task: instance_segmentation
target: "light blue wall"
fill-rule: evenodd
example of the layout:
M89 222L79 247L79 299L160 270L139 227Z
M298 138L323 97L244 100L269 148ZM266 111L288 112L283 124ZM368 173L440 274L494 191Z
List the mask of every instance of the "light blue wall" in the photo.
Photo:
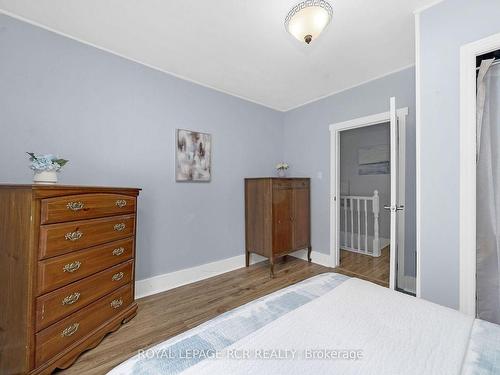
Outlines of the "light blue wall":
M0 182L29 183L32 178L24 151L56 153L71 160L60 176L61 183L143 187L139 204L137 258L137 278L141 279L160 274L242 254L244 250L244 222L243 177L273 174L273 165L282 158L283 114L173 77L5 16L0 15ZM184 128L213 133L213 177L211 183L175 183L174 178L174 128Z
M389 111L389 98L394 95L397 99L397 107L409 107L409 115L407 119L407 139L406 150L407 154L406 209L406 229L405 238L407 255L405 259L405 269L408 275L414 275L415 265L415 127L415 68L409 68L399 72L326 98L285 113L284 153L285 159L291 166L291 175L311 176L312 226L312 245L314 250L329 254L330 219L329 215L330 205L329 201L330 189L330 139L329 124ZM317 177L320 172L322 177Z
M312 239L315 250L327 253L329 248L329 124L388 110L388 97L396 95L399 107L409 106L407 153L407 228L414 228L415 163L411 155L415 154L414 68L411 68L321 100L283 114L173 77L15 20L0 14L0 181L26 183L32 178L23 151L53 152L69 158L71 162L60 176L62 183L141 186L144 190L140 199L137 275L139 279L241 254L244 245L242 179L246 176L270 175L277 160L283 159L291 164L291 175L312 177ZM421 148L422 195L421 228L421 267L422 297L452 307L458 307L458 284L459 76L459 46L500 31L500 2L496 0L447 0L421 13ZM213 179L210 184L178 184L174 182L174 128L191 128L212 133L214 142ZM414 250L414 230L408 230L406 236L408 249Z
M459 306L459 114L459 76L460 66L459 55L461 46L492 34L500 32L500 0L447 0L423 12L420 17L421 63L421 239L421 293L423 298L455 308Z
M312 176L312 238L315 251L329 252L329 124L388 110L388 97L396 95L400 107L409 106L407 153L414 156L414 68L408 69L283 114L179 79L5 16L0 16L0 182L29 183L32 177L24 151L51 152L69 158L70 162L60 176L60 183L129 186L143 187L139 207L137 258L137 278L141 279L242 254L244 246L243 177L274 175L274 163L284 159L292 165L292 175ZM212 133L214 146L212 183L174 183L174 132L176 128L188 128ZM414 181L407 181L407 212L414 212ZM414 160L410 156L407 167L408 176L414 176ZM407 233L407 243L414 243L413 230ZM321 180L316 177L318 170L324 174ZM410 229L413 221L411 216L407 221Z

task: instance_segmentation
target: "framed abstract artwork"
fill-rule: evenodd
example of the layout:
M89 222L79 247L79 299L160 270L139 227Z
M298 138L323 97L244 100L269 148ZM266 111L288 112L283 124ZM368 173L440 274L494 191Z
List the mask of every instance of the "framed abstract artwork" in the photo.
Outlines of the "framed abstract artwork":
M358 151L358 161L359 165L358 172L359 175L371 175L390 174L390 150L389 145L378 145L364 148L360 148Z
M181 129L176 129L176 181L181 182L191 181L196 182L209 182L211 179L211 163L212 143L210 134Z

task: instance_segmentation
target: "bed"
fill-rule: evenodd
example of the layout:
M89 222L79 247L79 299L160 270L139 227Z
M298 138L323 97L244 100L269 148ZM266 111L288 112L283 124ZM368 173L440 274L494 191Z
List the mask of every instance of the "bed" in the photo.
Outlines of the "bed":
M472 318L456 311L361 280L334 273L325 273L295 284L235 309L153 347L140 352L111 371L110 375L203 374L399 374L500 374L500 326Z

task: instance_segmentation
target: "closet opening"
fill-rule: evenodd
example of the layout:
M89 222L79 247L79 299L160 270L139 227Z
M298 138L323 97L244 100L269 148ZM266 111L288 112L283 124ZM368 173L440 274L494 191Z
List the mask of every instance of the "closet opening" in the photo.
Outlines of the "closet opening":
M476 316L481 319L500 324L500 235L500 172L500 64L500 49L476 57L477 76L476 91L476 117L476 231Z
M500 235L500 160L500 33L487 38L462 46L460 59L461 71L460 98L461 102L460 127L460 310L465 313L495 323L500 324Z

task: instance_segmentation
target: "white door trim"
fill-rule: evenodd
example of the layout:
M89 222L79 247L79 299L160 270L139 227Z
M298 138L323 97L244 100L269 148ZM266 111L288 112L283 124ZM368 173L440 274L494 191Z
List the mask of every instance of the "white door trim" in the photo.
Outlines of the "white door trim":
M476 56L500 49L500 33L463 46L460 50L460 238L460 312L475 316L476 312Z
M390 111L342 122L329 125L330 135L330 158L331 162L330 169L330 263L332 267L336 267L340 265L339 239L338 237L340 221L340 207L338 198L340 190L340 169L338 165L340 157L340 132L347 130L390 122ZM408 107L397 109L397 115L400 126L405 130L406 122L406 117L408 114ZM405 163L401 163L400 175L405 175ZM405 143L403 142L399 150L400 154L405 154ZM398 261L404 261L404 252L399 256ZM419 276L417 272L417 284Z
M399 126L398 133L399 139L405 141L401 142L398 142L399 153L398 158L398 174L399 178L398 185L399 189L398 204L403 206L406 211L406 182L406 123L407 111L405 115L398 115L398 122ZM406 227L404 210L403 213L399 218L398 233L398 246L403 249L405 249L405 229ZM399 286L405 290L415 292L414 286L407 282L410 278L404 276L404 267L398 267L397 272L397 279L401 284ZM405 251L400 251L398 254L398 264L405 264Z
M396 110L396 98L391 96L390 101L390 173L390 217L390 255L389 289L396 289L396 278L397 264L396 253L404 253L401 251L394 251L394 249L404 249L403 247L399 247L398 240L398 217L403 216L399 214L397 210L398 204L399 162L399 139L398 118Z
M416 159L416 275L421 275L421 251L420 247L421 243L421 236L420 232L421 226L421 149L421 84L421 57L420 22L420 13L415 13L415 48L416 64L415 68L416 90L416 114L416 127L415 131L416 147L415 157ZM418 277L416 281L416 297L421 298L421 279Z

